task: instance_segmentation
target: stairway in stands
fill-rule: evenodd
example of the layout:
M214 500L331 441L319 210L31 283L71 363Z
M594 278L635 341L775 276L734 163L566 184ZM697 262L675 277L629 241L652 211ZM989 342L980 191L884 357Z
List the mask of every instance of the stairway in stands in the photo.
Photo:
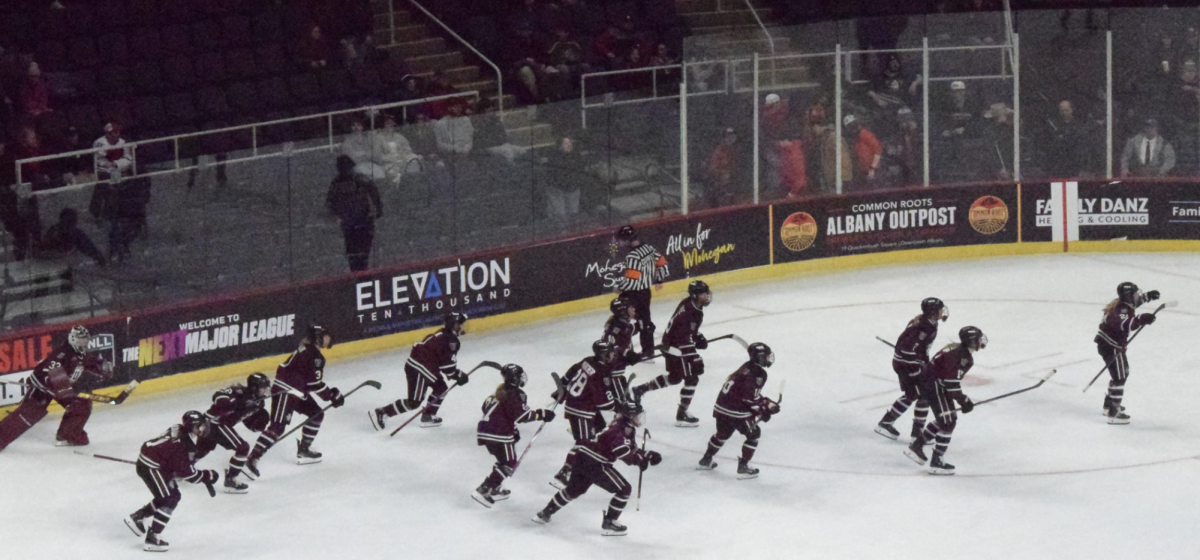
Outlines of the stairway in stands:
M775 56L784 56L799 52L783 28L776 27L773 11L760 0L749 0L754 12L747 5L746 0L676 0L677 9L691 29L691 36L687 42L691 50L700 50L706 59L749 58L756 52L762 57L772 56L772 42ZM809 76L808 61L801 59L764 62L760 67L762 78L760 87L770 90L779 90L817 87L818 81ZM738 64L734 71L734 84L737 89L750 89L753 85L753 64ZM767 39L755 16L755 12L771 33L772 40Z
M440 27L402 0L394 1L392 15L395 28L389 25L389 2L385 0L372 0L375 13L375 39L390 55L403 58L409 66L413 75L423 79L431 77L435 69L440 69L459 91L477 91L483 96L497 98L498 89L494 71L488 66L481 66L468 58L473 56L463 47L440 36ZM545 148L554 144L552 127L548 124L534 121L535 112L527 107L515 110L506 110L503 121L511 144L533 148ZM516 99L511 95L505 94L504 107L511 107Z

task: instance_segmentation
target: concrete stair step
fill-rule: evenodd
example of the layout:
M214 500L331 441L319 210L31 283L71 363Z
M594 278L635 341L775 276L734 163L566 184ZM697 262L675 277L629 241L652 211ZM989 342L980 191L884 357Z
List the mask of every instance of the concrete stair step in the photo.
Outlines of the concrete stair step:
M534 125L517 128L512 128L506 127L507 136L509 143L519 146L529 148L537 148L551 146L555 145L554 131L551 125L544 123L534 123Z
M420 55L406 58L406 62L411 70L415 73L440 69L455 68L464 67L463 54L458 51L447 51L441 53Z
M738 10L746 10L746 4L745 0L676 0L677 12L681 15L698 12L708 12ZM751 0L749 3L757 9L766 9L766 4L765 0ZM386 2L384 2L385 9L386 11Z
M413 22L413 14L405 10L400 10L399 5L393 13L393 23L397 26L407 25ZM376 30L388 29L389 22L386 4L385 5L383 11L374 13L373 25Z
M460 91L473 91L471 90L484 91L472 85L482 83L480 79L480 69L475 66L460 66L451 68L442 68L443 73L451 83L456 88ZM427 80L433 76L433 69L428 69L421 72L414 72L413 75L419 78ZM491 82L494 84L494 80L487 80Z
M506 129L518 129L531 126L534 122L534 114L528 109L517 109L508 111L502 116L502 121Z
M11 304L6 307L3 319L7 324L33 324L63 322L70 317L82 314L89 317L92 310L103 315L103 308L96 304L86 292L76 291L43 297ZM97 299L104 301L111 299L111 294L106 290L96 292Z
M685 13L680 15L691 28L699 28L723 26L732 26L752 24L757 25L755 13L748 10L741 11L701 12ZM766 23L771 21L771 12L768 8L757 9L758 16Z
M481 69L477 67L472 67L475 71L473 80L458 82L454 83L454 87L460 92L475 91L480 92L481 95L494 93L498 91L497 83L495 79L485 79L481 77L482 73ZM515 103L515 99L506 94L506 98L505 107L512 107Z
M427 38L431 35L430 30L424 24L409 24L395 27L395 39L397 43L402 43L415 41ZM387 45L391 42L392 32L390 29L384 31L377 27L374 33L374 37L380 45Z
M447 50L447 45L445 39L438 37L429 37L413 41L399 42L395 44L387 45L390 40L390 34L384 33L383 37L377 37L377 39L381 39L386 46L381 48L386 50L390 56L398 56L405 59L418 56L442 53Z

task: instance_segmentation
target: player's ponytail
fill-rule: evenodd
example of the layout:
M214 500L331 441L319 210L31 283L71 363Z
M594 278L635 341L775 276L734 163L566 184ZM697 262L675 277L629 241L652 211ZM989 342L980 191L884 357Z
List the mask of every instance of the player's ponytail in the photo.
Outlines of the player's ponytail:
M1113 300L1104 308L1104 313L1106 317L1120 302L1120 299L1118 298Z

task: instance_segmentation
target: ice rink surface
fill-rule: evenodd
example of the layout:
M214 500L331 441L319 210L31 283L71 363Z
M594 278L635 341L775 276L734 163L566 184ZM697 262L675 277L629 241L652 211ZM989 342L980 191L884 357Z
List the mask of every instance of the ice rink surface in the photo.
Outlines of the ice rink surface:
M282 442L262 460L263 479L251 483L250 494L208 496L202 487L182 483L183 499L164 535L173 558L617 558L1022 558L1195 558L1200 549L1200 425L1195 415L1200 386L1195 370L1200 312L1200 255L1169 253L1013 257L889 267L732 286L711 282L715 294L702 330L709 338L730 332L771 345L778 357L764 393L773 396L787 377L783 411L764 426L756 461L761 477L742 482L734 475L742 437L730 438L711 473L693 470L715 425L710 410L724 378L746 359L733 341L715 342L703 355L707 365L692 412L702 420L699 430L674 427L677 386L645 396L651 443L666 459L646 472L640 512L631 504L620 521L630 527L628 537L600 537L599 525L610 495L595 487L540 527L529 520L555 493L548 484L572 443L561 417L548 426L507 488L513 496L488 510L469 497L488 472L493 459L473 438L481 403L501 379L486 368L446 399L443 428L422 429L413 424L393 438L372 430L365 411L404 395L403 350L330 364L326 379L345 390L368 378L383 382L383 391L362 390L328 415L314 447L326 456L320 465L294 465L294 442ZM52 445L59 415L49 416L0 455L3 479L0 547L8 558L59 558L78 553L95 560L146 555L121 520L151 497L131 466L83 457ZM894 340L928 295L942 298L951 309L934 349L953 340L960 326L978 325L991 340L963 384L976 401L1030 385L1056 367L1059 373L1038 390L985 405L961 417L946 459L959 467L956 477L932 477L902 455L912 412L899 420L900 443L877 436L871 429L899 392L887 349L874 336ZM465 369L483 360L520 363L531 375L526 391L534 407L550 402L550 371L562 372L588 353L608 313L598 311L497 332L465 335L459 358ZM1177 301L1130 348L1131 375L1125 399L1132 425L1108 426L1100 413L1107 374L1085 394L1081 390L1102 365L1091 337L1118 283L1127 280ZM98 407L87 427L93 441L87 451L135 459L141 442L158 435L189 409L205 410L216 385L134 399L119 407ZM655 299L654 313L661 330L681 295ZM633 367L638 385L662 371L662 359ZM223 470L230 454L218 448L200 466ZM521 449L538 424L523 424ZM622 465L626 477L636 484L636 469Z

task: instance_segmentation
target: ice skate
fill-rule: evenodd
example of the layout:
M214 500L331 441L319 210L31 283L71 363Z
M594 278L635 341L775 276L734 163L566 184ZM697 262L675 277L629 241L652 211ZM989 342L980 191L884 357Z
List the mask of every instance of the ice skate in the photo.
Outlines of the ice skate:
M298 442L297 457L297 464L301 465L318 463L322 461L322 454L311 450L309 445Z
M125 518L124 522L131 531L138 537L143 537L147 531L143 521L147 516L143 514L141 510L138 511Z
M1111 410L1107 415L1108 420L1106 421L1111 425L1126 425L1130 423L1130 416L1123 412L1117 411L1114 415Z
M381 408L377 408L367 412L374 429L377 431L384 429L386 416Z
M441 418L429 413L424 413L421 417L421 422L420 427L425 428L431 428L440 427L443 422Z
M898 440L899 432L890 424L886 424L881 422L874 428L874 432L882 436L892 440Z
M495 501L491 496L491 490L485 483L472 492L472 497L473 499L485 507L490 508L494 505Z
M565 465L550 481L550 485L557 489L562 490L566 488L569 483L571 473L571 469Z
M245 466L243 472L249 480L257 480L261 475L258 466L259 457L253 457L248 458Z
M163 552L168 551L169 543L159 538L157 534L153 533L148 533L145 539L143 549L144 551L159 552Z
M509 498L511 494L510 490L498 487L493 489L492 489L489 495L492 498L493 502L505 500Z
M924 466L928 459L923 450L923 440L919 439L908 446L904 454L906 456L919 465Z
M624 536L627 532L627 527L619 524L605 516L602 526L602 536Z
M696 467L696 470L713 470L718 466L717 463L713 462L712 457L706 454L700 460Z
M531 520L536 523L541 524L548 524L551 520L551 514L544 510L539 510Z
M929 463L929 473L933 475L952 475L955 473L955 469L954 465L942 461L941 457L935 455Z
M739 460L737 471L738 479L740 480L744 480L756 478L759 474L759 469L749 466L748 461Z
M248 493L248 485L236 479L236 476L231 476L229 470L227 470L225 475L224 488L224 492L228 494L243 494Z
M676 427L694 428L698 427L699 421L696 417L690 415L686 408L679 407L677 411L676 420Z

